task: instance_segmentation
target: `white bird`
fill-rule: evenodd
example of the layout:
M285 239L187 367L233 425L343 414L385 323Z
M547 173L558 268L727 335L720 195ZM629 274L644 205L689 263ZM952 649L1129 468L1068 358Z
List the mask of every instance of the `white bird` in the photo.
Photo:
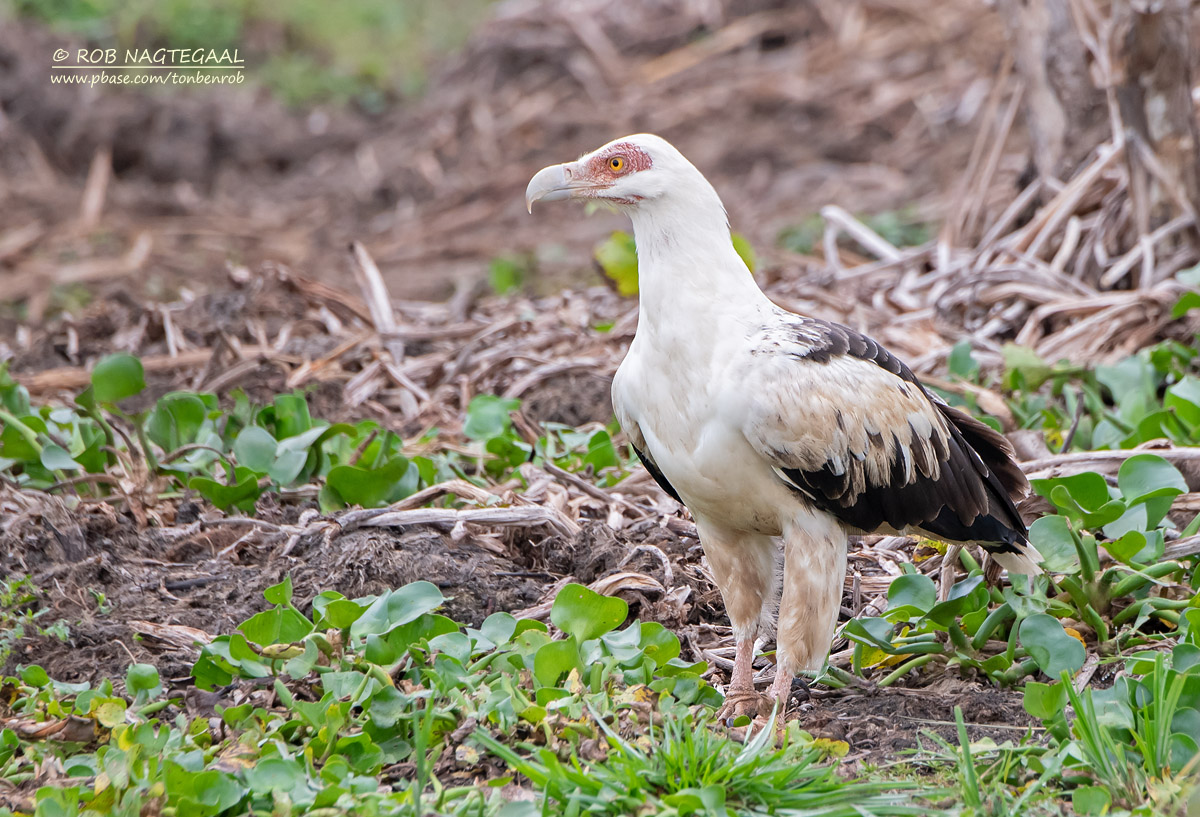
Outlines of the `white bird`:
M904 363L871 339L845 326L795 314L770 302L733 246L725 210L713 186L678 150L658 136L641 134L620 138L573 162L543 168L529 181L525 202L576 198L608 201L631 217L638 255L640 314L636 334L611 386L615 415L643 463L663 489L689 508L734 629L736 656L722 716L764 715L775 701L785 708L796 671L821 669L834 636L846 570L848 533L915 530L947 542L978 542L1011 572L1036 573L1038 557L1014 504L1029 488L1006 438L928 392ZM777 632L776 674L769 699L755 694L752 681L755 638L769 634L778 587L777 553L781 539L784 560Z

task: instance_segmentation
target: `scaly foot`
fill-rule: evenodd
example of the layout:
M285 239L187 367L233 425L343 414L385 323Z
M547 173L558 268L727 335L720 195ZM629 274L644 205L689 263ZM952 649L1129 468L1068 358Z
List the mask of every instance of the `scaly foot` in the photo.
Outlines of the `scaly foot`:
M753 721L759 718L768 719L776 702L770 696L756 692L752 689L734 689L730 688L726 695L724 703L717 714L717 719L731 727L737 719L744 716L749 718Z

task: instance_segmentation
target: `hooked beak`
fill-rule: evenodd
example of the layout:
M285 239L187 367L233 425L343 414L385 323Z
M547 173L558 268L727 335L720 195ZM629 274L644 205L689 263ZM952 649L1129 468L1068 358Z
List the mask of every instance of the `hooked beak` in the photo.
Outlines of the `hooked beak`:
M527 209L531 214L533 203L540 201L556 201L584 195L589 191L593 191L603 187L583 177L583 169L578 162L547 166L533 176L527 187L526 194Z

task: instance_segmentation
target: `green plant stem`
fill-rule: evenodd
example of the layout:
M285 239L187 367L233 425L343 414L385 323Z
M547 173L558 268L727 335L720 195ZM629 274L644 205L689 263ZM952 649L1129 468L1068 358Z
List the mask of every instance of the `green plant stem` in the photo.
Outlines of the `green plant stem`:
M197 443L182 446L174 450L167 454L158 461L159 466L164 465L192 451L199 450L206 450L211 452L222 458L226 456L225 452L211 446ZM148 444L143 438L143 446Z
M1001 676L1005 684L1010 686L1015 684L1019 681L1037 670L1037 663L1031 658L1015 663Z
M40 457L43 448L38 440L37 432L22 422L12 414L6 410L0 408L0 421L14 428L30 445Z
M976 651L981 650L994 632L1010 620L1016 616L1010 605L1005 604L991 611L981 624L974 637L971 646Z
M1098 643L1103 644L1110 640L1109 630L1103 619L1091 605L1087 605L1082 609L1083 619L1096 632Z
M884 688L888 687L909 672L935 660L938 656L935 654L923 654L915 657L903 663L878 682L877 686Z
M951 621L948 630L951 641L957 649L963 652L972 652L971 646L957 621Z
M981 569L980 566L971 553L964 547L959 550L959 560L968 573Z
M144 423L136 420L132 419L143 455L151 472L156 473L160 471L160 464L157 458L154 454L144 428Z
M148 704L136 710L138 715L142 717L156 713L164 709L173 703L171 699L166 699Z
M1111 598L1118 598L1131 594L1152 581L1162 578L1182 568L1178 562L1170 561L1149 566L1138 572L1127 576L1113 586L1110 592Z
M826 674L844 686L858 686L861 682L856 677L837 667L832 666L828 666L826 670Z

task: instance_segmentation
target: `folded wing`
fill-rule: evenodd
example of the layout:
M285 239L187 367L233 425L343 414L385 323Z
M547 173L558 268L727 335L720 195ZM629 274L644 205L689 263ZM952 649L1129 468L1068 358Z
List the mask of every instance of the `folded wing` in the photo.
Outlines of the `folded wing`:
M1026 529L1013 503L1028 491L1028 483L1013 459L1013 450L1004 437L979 421L947 405L928 393L906 366L873 340L843 326L787 314L782 324L767 330L756 345L755 364L747 376L749 408L745 434L752 446L771 463L782 481L848 526L865 531L914 528L948 541L980 543L1011 569L1033 573L1036 554L1026 545Z

